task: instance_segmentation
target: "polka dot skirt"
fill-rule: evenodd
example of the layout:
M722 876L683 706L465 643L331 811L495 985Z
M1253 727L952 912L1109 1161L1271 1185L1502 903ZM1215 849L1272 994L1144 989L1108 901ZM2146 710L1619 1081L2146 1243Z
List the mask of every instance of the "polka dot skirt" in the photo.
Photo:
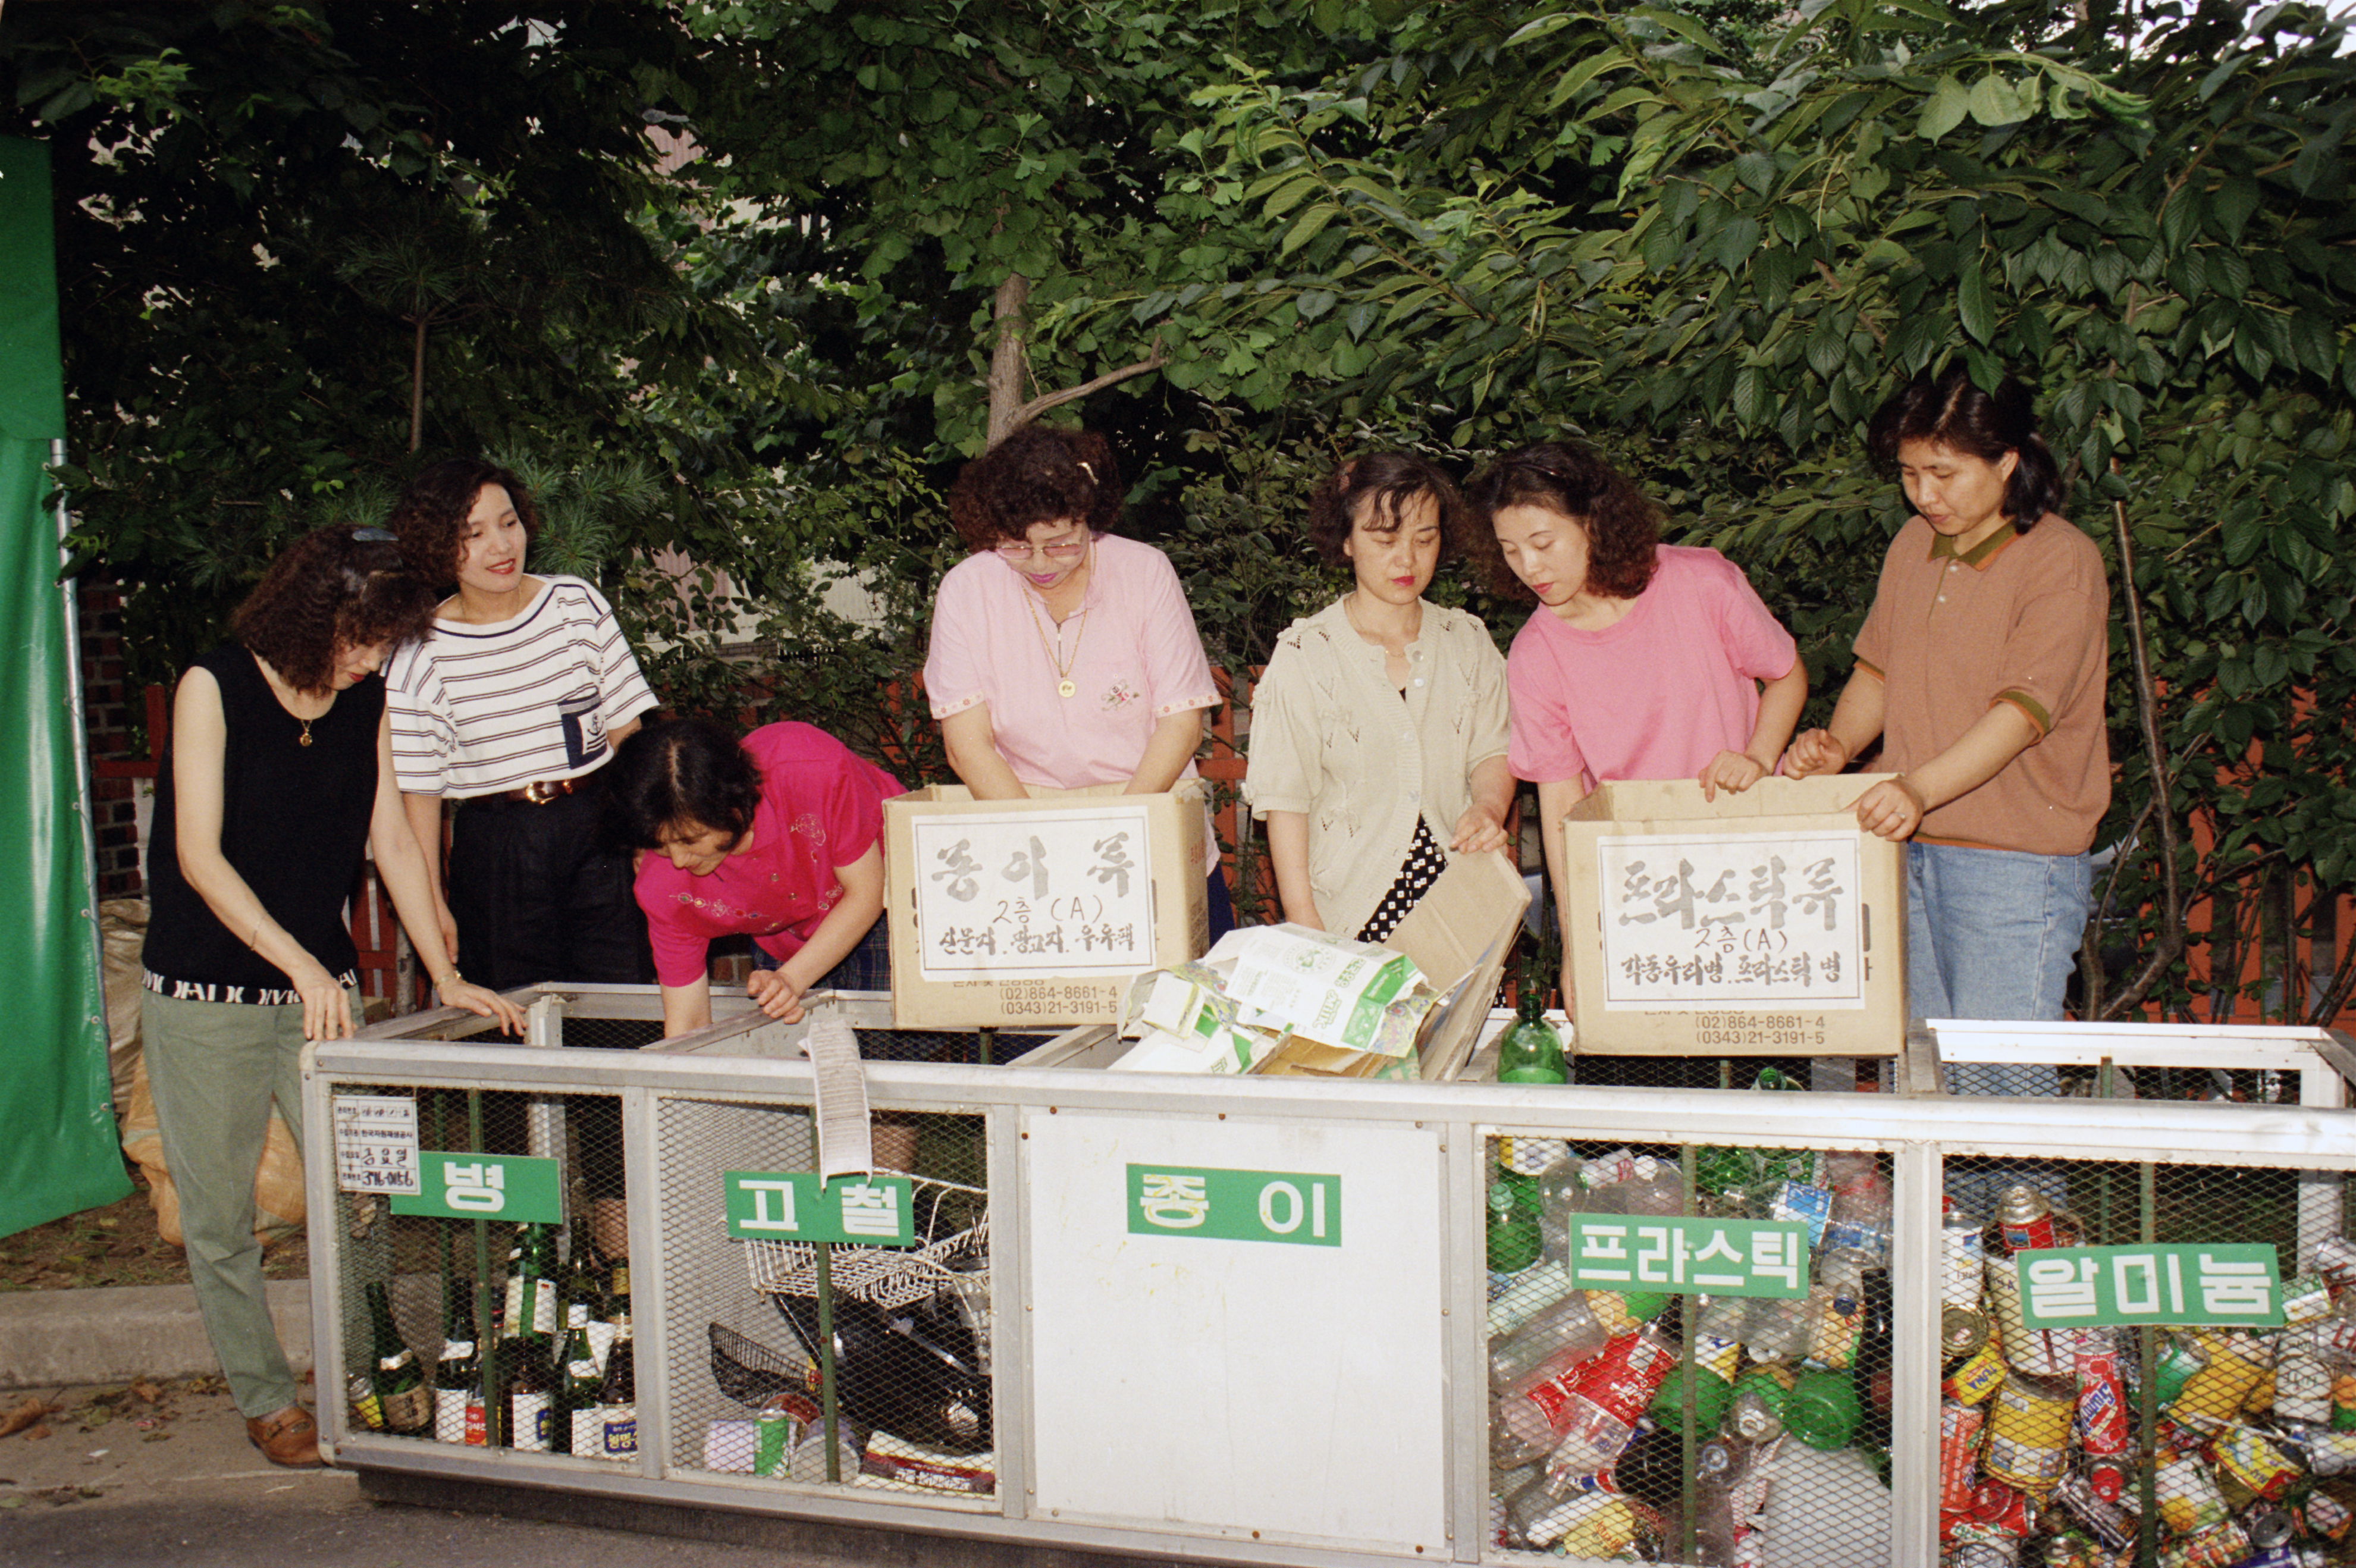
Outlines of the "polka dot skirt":
M1378 943L1389 936L1447 868L1446 853L1430 832L1428 822L1419 815L1415 835L1394 882L1380 899L1376 911L1357 935L1357 940Z

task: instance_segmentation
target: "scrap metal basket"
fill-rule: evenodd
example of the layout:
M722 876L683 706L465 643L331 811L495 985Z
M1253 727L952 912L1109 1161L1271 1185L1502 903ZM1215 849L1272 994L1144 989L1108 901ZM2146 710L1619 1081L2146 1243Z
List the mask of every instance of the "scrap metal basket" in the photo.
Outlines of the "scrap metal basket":
M948 1291L961 1294L977 1280L985 1291L990 1260L987 1192L977 1187L918 1176L910 1177L917 1213L917 1234L928 1238L912 1250L830 1244L829 1272L831 1289L887 1309L915 1305ZM744 1244L747 1271L753 1287L761 1293L815 1298L819 1289L818 1247L811 1243L753 1239Z

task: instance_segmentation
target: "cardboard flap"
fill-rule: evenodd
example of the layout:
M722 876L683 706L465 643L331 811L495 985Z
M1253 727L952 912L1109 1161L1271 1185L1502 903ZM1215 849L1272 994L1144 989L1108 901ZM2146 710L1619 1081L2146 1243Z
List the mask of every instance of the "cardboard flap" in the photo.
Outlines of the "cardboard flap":
M1419 1044L1423 1079L1435 1081L1451 1079L1470 1055L1503 972L1505 957L1530 897L1526 882L1501 852L1451 856L1449 866L1384 944L1407 954L1435 985L1447 987L1446 1000L1434 1010L1429 1032Z
M1865 791L1894 773L1819 775L1796 780L1772 775L1743 792L1719 791L1715 801L1706 800L1697 779L1609 781L1601 784L1565 813L1567 821L1660 821L1702 819L1721 822L1756 817L1792 817L1848 811Z
M893 799L917 803L1003 805L1009 802L997 801L977 802L968 787L953 784L937 784L921 787ZM1031 799L1037 800L1115 796L1126 793L1126 786L1118 782L1068 789L1026 785ZM1178 800L1198 803L1204 799L1207 786L1200 778L1177 779L1168 793Z

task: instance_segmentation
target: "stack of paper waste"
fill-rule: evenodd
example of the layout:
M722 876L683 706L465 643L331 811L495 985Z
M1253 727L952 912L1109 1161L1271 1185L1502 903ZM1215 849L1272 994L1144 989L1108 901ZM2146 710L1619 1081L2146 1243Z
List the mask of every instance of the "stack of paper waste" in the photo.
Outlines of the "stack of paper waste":
M1200 960L1144 973L1133 983L1124 1009L1122 1033L1139 1041L1114 1067L1116 1070L1234 1073L1405 1079L1417 1077L1416 1047L1419 1030L1439 998L1411 959L1392 950L1287 924L1241 929L1228 933Z

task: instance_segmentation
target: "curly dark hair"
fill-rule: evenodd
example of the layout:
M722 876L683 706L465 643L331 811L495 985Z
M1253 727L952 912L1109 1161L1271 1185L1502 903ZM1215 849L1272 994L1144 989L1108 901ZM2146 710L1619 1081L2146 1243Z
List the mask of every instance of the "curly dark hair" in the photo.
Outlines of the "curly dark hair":
M292 686L305 693L328 690L338 650L388 644L395 647L422 639L431 629L438 596L431 586L406 569L402 553L390 533L378 528L337 526L306 533L281 553L231 618L230 631L238 642L267 663Z
M763 775L737 736L716 723L698 718L682 718L643 726L622 744L606 771L609 812L615 837L631 848L661 848L665 838L695 824L739 838L751 828L762 798Z
M1586 532L1590 546L1586 585L1598 595L1633 600L1647 588L1656 565L1661 518L1659 508L1635 484L1588 447L1566 443L1541 443L1509 453L1473 476L1465 486L1466 502L1484 526L1472 530L1472 553L1492 589L1500 595L1530 594L1505 561L1493 532L1496 512L1515 506L1537 506L1574 520Z
M969 550L979 552L1007 543L1024 544L1031 527L1068 518L1082 520L1094 532L1107 532L1120 520L1126 493L1108 441L1095 432L1031 425L1019 429L963 467L948 496L952 524Z
M1365 524L1369 532L1391 534L1401 526L1404 505L1419 497L1430 497L1437 504L1442 533L1442 558L1465 553L1471 531L1471 515L1457 488L1440 469L1424 459L1406 454L1379 452L1355 458L1334 470L1312 491L1309 511L1310 536L1320 556L1328 565L1343 565L1348 559L1344 551L1361 501L1373 501Z
M1899 446L1910 440L1926 441L1994 464L2011 452L2019 459L2006 483L2003 514L2022 533L2049 511L2057 511L2065 497L2058 464L2038 429L2028 389L2008 374L1991 393L1972 381L1966 366L1960 360L1937 377L1921 374L1878 409L1868 425L1868 448L1873 458L1886 468L1897 466Z
M428 467L412 479L394 506L389 521L413 572L432 585L444 586L455 581L469 513L480 490L492 484L505 488L530 541L537 538L541 523L534 503L521 479L511 471L478 458L449 459Z

